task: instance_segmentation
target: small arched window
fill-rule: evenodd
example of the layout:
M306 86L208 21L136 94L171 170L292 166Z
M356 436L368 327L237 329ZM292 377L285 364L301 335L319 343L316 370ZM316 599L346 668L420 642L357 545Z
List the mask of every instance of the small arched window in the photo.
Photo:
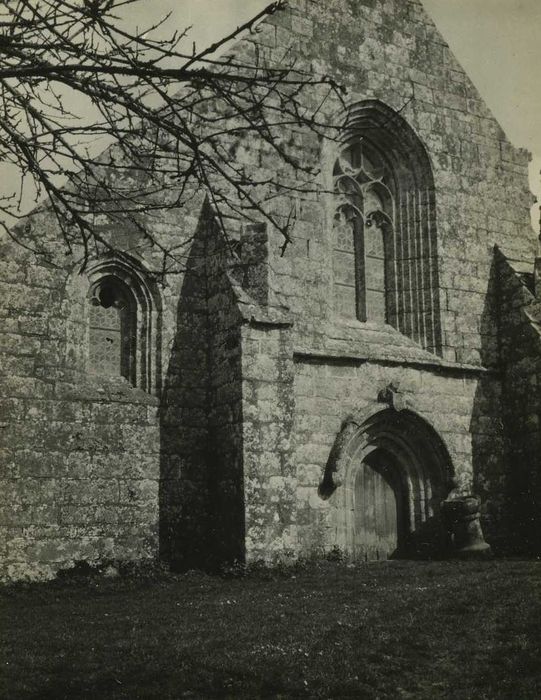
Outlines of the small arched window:
M160 347L161 339L160 324L161 310L160 297L152 281L137 263L126 255L120 259L109 258L99 262L89 271L90 282L88 320L88 370L93 373L108 376L124 377L134 386L152 393L158 392L160 384Z
M335 160L333 169L335 200L332 249L334 309L339 316L377 323L387 323L414 340L431 352L442 353L437 260L437 240L433 176L430 161L423 145L413 130L399 114L380 102L370 100L351 107L341 150Z
M92 372L115 376L122 376L135 384L136 333L137 323L137 306L131 290L121 281L112 277L104 277L94 286L89 314L89 367Z

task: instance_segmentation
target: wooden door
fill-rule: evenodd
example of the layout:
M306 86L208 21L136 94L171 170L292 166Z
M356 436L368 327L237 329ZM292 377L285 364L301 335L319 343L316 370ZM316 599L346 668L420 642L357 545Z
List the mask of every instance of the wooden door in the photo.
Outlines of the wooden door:
M399 523L400 483L395 470L382 459L373 459L369 462L365 461L360 462L357 468L354 483L354 553L356 557L365 560L376 560L387 559L397 550L399 538Z

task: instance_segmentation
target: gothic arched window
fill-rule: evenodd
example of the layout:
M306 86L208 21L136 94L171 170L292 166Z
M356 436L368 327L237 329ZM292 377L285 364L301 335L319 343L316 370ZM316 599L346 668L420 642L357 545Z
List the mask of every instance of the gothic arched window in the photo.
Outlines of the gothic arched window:
M335 161L333 173L336 202L333 230L333 274L335 311L342 317L356 318L360 321L390 324L432 352L441 353L434 197L434 190L430 163L423 145L402 117L381 103L370 100L351 109L343 147Z
M137 316L137 305L131 290L121 281L112 277L104 277L94 286L89 314L89 369L97 373L115 376L122 376L135 384L135 359Z
M159 294L140 266L126 255L122 259L108 258L97 263L90 271L90 285L88 319L88 368L90 372L101 375L123 377L134 386L149 392L157 392L160 382L160 316L161 308Z

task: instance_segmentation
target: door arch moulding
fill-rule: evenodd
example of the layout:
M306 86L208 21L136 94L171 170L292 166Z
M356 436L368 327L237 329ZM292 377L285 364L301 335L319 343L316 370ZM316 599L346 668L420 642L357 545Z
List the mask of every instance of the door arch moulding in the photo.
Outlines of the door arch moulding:
M445 530L441 517L440 506L450 490L455 471L449 452L443 440L424 417L406 404L400 404L400 409L377 402L373 403L346 418L331 450L318 492L321 498L329 501L332 511L336 545L352 555L358 547L355 531L356 485L359 470L375 459L386 461L398 476L396 497L398 513L397 554L409 554L423 550L428 552L445 546Z

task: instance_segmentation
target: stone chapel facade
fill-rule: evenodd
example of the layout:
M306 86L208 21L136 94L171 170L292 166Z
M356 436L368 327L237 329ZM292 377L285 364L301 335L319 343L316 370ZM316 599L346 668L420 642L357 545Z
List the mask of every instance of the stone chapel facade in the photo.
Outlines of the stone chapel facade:
M540 404L541 310L537 242L529 221L532 200L527 177L528 153L512 146L417 0L296 0L235 48L241 55L256 42L271 61L291 45L304 69L329 74L348 88L349 121L340 146L315 146L313 136L294 134L301 158L321 166L321 191L298 195L293 243L281 257L278 235L264 226L240 221L231 230L235 251L224 244L202 195L188 212L170 212L155 233L165 244L190 238L185 274L159 282L151 274L154 253L130 230L108 232L130 254L93 259L83 275L65 263L62 269L44 263L10 242L1 243L0 348L1 414L0 423L0 552L4 579L47 578L77 562L130 561L161 557L175 566L214 566L226 561L290 560L339 548L355 558L370 559L437 551L442 541L441 503L451 491L480 496L484 534L495 552L539 553L541 528ZM248 166L272 172L281 166L260 144L249 142L238 152ZM57 245L54 220L45 210L29 217L27 232Z

